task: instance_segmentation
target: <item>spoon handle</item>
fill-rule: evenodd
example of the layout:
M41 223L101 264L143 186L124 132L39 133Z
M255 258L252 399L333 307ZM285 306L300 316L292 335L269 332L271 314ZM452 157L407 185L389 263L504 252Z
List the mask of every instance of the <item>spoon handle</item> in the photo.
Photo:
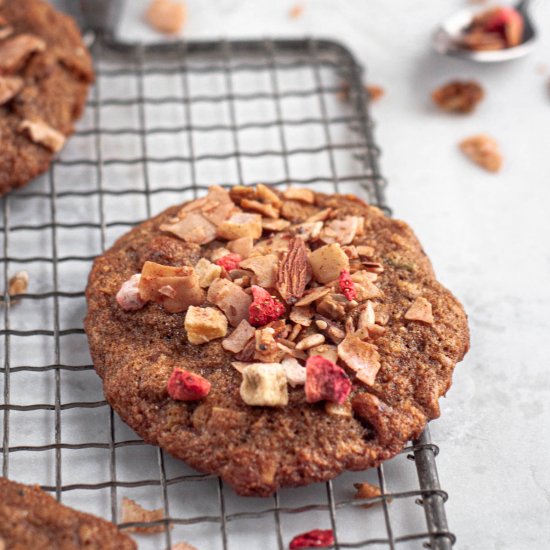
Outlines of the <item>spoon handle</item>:
M532 3L532 0L522 0L516 5L515 9L518 11L522 12L526 12L529 8Z

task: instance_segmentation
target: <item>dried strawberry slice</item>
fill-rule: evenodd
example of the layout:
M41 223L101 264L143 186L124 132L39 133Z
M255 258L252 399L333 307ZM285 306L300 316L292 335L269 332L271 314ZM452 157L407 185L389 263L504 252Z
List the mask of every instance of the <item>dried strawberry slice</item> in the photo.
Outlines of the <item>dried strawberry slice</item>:
M325 530L315 529L308 532L295 536L291 541L289 545L289 550L298 550L308 548L316 548L329 547L334 544L334 535L332 530Z
M224 268L228 272L232 270L237 269L239 265L243 258L239 254L235 253L229 253L216 260L215 263L220 266Z
M318 355L307 358L306 366L306 380L305 384L306 402L312 403L324 400L341 404L345 401L351 390L352 385L350 380L345 371L340 367L330 360Z
M349 301L354 300L357 296L357 291L355 287L354 283L348 270L342 270L339 277L339 285L341 290L344 295Z
M196 401L205 397L210 391L211 385L208 380L197 374L192 373L181 368L175 368L170 377L167 384L168 393L172 399L184 401Z
M253 296L253 301L249 308L249 323L254 326L258 327L263 326L281 317L285 312L285 306L280 301L273 297L264 289L254 284L251 288Z

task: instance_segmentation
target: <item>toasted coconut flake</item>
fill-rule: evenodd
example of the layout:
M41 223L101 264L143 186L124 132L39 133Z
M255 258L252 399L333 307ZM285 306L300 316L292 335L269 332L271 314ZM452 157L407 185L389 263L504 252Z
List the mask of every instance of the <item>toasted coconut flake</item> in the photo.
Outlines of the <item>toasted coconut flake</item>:
M307 242L309 241L316 240L319 236L323 227L323 223L321 220L316 222L305 222L301 224L296 225L291 228L292 232L295 236L300 238Z
M282 206L282 201L277 194L269 187L263 184L258 184L256 187L256 192L259 199L265 203L269 203L278 209Z
M310 306L305 306L294 306L291 311L289 315L290 320L297 324L306 327L308 327L312 324L312 320L314 313Z
M213 281L221 276L222 268L218 265L214 264L205 258L201 258L195 266L195 270L199 279L199 285L203 288L208 288Z
M164 512L162 508L151 510L145 509L133 500L123 496L122 503L122 515L121 519L122 523L152 522L164 519ZM167 525L159 524L158 525L125 527L124 530L128 532L134 532L144 534L148 534L161 533L165 531ZM169 528L172 529L172 524L169 524Z
M306 370L304 366L300 365L296 358L291 356L287 356L280 362L283 367L287 381L290 386L294 387L305 384L306 376Z
M276 284L277 268L278 257L272 253L267 255L259 256L254 256L240 262L240 266L245 269L252 271L255 275L253 283L264 288L274 288Z
M19 77L12 77L8 76L4 77L0 76L0 106L3 105L9 101L19 93L23 86L23 80Z
M217 227L227 219L236 209L235 205L231 199L229 192L220 186L211 186L204 202L200 206L200 212L208 221Z
M297 343L296 348L298 350L307 350L310 348L321 345L326 341L324 335L316 333L317 334L312 334L304 338Z
M244 319L248 318L248 311L252 300L251 296L245 293L243 289L234 283L226 279L217 279L209 286L207 297L208 301L218 306L225 314L228 319L230 324L235 327Z
M156 302L160 304L168 311L172 313L182 312L192 305L200 305L204 300L204 293L199 284L199 279L193 267L188 266L178 267L167 266L148 261L143 265L139 286L139 295L142 300ZM172 287L174 292L159 292L166 286Z
M434 320L431 303L423 297L417 297L405 314L405 319L413 321L420 321L429 324L433 324Z
M252 237L241 237L241 238L230 241L227 244L227 248L232 252L240 255L244 259L249 257L253 249L254 243Z
M357 300L360 302L371 299L382 297L382 292L372 281L372 276L377 274L370 273L365 271L359 271L352 274L351 279L355 284L355 288L357 292Z
M291 223L287 220L281 219L283 218L274 219L262 218L262 226L264 231L283 231L289 227L290 227Z
M336 219L329 222L326 222L320 234L320 239L327 244L338 243L342 245L347 245L351 243L364 223L364 218L356 216L347 216L342 220Z
M365 307L361 309L358 320L358 324L357 328L359 329L366 328L370 325L375 324L375 314L373 306L370 300L366 302Z
M377 374L381 366L377 349L374 345L363 341L354 334L348 334L345 338L338 346L338 354L341 360L351 369L355 372L358 379L369 386L373 385Z
M375 251L373 247L365 245L358 245L356 248L359 255L360 256L362 256L370 258L374 255Z
M314 214L313 214L306 219L305 222L312 222L325 221L329 217L332 212L332 208L326 208Z
M268 218L277 219L279 216L279 210L271 204L266 204L256 200L244 199L240 201L240 205L243 209L255 211Z
M330 288L323 286L313 289L305 294L294 306L305 306L310 304L326 295L330 292Z
M246 345L255 335L255 329L250 325L246 319L243 319L230 335L222 341L222 347L228 351L234 353L238 353L244 349Z
M349 271L349 259L338 243L332 243L319 248L312 252L309 259L313 272L314 278L319 282L323 284L331 282L338 278L343 269Z
M287 190L283 192L284 199L297 200L309 204L314 204L315 200L314 192L309 189L305 188L299 188L290 186Z
M355 499L372 499L382 495L380 488L367 482L361 483L355 483L354 486L356 490L356 494L354 496ZM360 507L367 509L378 503L379 502L373 502L375 503L366 504Z
M327 359L335 363L338 361L338 354L336 346L328 344L322 344L311 348L307 350L309 356L318 355Z
M216 227L201 214L196 212L191 212L186 214L184 218L177 222L172 224L164 224L160 226L160 230L170 232L186 242L193 243L201 245L206 244L212 241L216 238Z
M256 239L260 237L262 233L262 219L259 214L255 214L240 212L234 214L220 225L217 232L219 237L229 240L235 240L244 237L249 237Z

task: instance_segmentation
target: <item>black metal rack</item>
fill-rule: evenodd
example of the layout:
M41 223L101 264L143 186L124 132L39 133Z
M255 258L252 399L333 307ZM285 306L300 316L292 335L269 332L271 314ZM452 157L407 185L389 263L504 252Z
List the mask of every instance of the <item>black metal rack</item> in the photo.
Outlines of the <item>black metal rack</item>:
M456 538L447 528L444 506L447 495L440 487L435 462L438 448L431 442L428 430L402 452L416 464L415 486L390 488L396 472L407 477L412 470L400 456L370 474L383 491L368 511L359 507L366 502L353 500L348 474L324 485L277 494L273 499L243 499L226 490L219 479L191 471L135 437L116 417L105 401L88 355L81 319L85 310L84 279L94 257L129 228L168 205L195 197L213 183L236 184L306 185L331 192L358 192L390 214L384 198L385 181L380 173L361 67L347 49L337 43L315 39L173 43L146 46L96 39L93 48L98 73L85 116L72 140L44 177L2 199L2 273L4 288L0 330L4 350L0 376L3 395L2 475L40 484L62 501L120 522L118 508L121 494L135 489L156 494L166 518L157 522L176 526L154 539L157 547L185 539L199 547L233 548L242 533L259 528L266 548L286 549L290 539L314 521L325 522L309 526L334 529L336 548L425 546L443 550L451 548ZM31 271L30 292L11 300L7 292L9 276L19 268ZM86 473L97 452L100 473ZM211 497L204 507L192 501L203 492ZM190 503L180 493L199 484ZM412 501L424 509L424 519L406 505ZM153 451L156 475L139 469L150 466ZM87 465L71 455L83 450ZM347 100L341 101L342 82L347 84ZM395 515L400 508L406 521L397 522ZM71 473L80 463L81 473L75 480ZM385 470L395 462L397 469L389 476ZM140 463L140 448L150 457ZM99 495L96 509L92 506L93 494Z

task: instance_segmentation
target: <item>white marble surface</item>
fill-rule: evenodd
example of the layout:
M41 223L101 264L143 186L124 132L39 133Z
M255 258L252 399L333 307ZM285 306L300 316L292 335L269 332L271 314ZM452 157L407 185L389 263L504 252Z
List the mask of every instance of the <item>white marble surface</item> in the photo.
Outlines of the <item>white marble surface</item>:
M466 3L460 0L441 2L434 0L308 0L301 18L291 21L287 15L293 1L242 0L188 1L190 17L185 33L188 38L311 35L333 37L347 44L367 67L370 80L385 87L388 93L373 109L378 125L376 136L383 149L383 170L389 181L389 200L397 216L410 222L423 242L442 281L463 301L471 320L472 349L456 373L454 385L442 405L442 418L432 424L432 435L441 448L438 464L443 487L450 493L447 511L450 525L459 538L457 549L546 549L550 541L550 472L548 456L550 449L550 391L549 360L550 254L547 241L550 236L550 97L548 85L550 74L550 3L540 1L535 9L542 37L536 52L526 59L499 66L477 66L436 56L429 48L430 33L440 19ZM452 77L475 78L486 88L487 98L473 116L453 117L436 112L430 104L429 93L437 85ZM457 142L464 136L484 130L499 139L506 160L502 173L493 176L468 163L457 150ZM130 9L139 10L139 2L132 2Z

